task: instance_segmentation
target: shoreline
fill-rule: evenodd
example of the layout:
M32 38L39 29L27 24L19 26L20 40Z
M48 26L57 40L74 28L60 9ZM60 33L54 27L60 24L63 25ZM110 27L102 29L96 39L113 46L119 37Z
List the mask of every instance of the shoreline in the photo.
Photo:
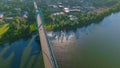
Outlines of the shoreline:
M75 29L85 27L93 23L98 23L104 19L106 17L112 14L112 13L116 13L120 11L120 6L119 8L120 4L120 3L118 3L113 6L107 9L103 10L102 11L102 12L98 14L97 12L96 14L94 13L84 14L81 18L82 13L81 16L79 13L78 17L79 15L78 19L80 19L76 22L77 21L73 21L69 22L65 21L65 23L61 25L61 23L59 23L63 21L61 21L60 22L56 24L52 24L46 25L45 26L46 31L55 31L53 32L60 31L64 31L77 30Z

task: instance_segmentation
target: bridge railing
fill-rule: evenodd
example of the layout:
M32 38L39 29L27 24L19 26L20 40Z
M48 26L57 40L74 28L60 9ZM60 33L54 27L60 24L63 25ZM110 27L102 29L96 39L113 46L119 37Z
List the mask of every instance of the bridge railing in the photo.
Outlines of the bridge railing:
M52 58L51 58L54 64L54 68L58 68L58 64L53 51L52 44L51 45L48 38L46 38L47 40L50 51L51 55ZM46 31L45 33L46 37L47 37Z

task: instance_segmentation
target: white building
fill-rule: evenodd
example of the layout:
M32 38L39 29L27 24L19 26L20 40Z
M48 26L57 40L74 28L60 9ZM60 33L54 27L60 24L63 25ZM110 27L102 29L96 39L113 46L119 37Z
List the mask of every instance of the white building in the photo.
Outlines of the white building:
M53 13L51 16L61 15L65 13L63 12L55 12L57 13Z
M3 19L4 14L0 14L0 19Z
M27 16L29 15L25 14L22 16L26 19L29 17Z
M64 12L68 13L69 11L70 13L70 9L68 8L64 8Z

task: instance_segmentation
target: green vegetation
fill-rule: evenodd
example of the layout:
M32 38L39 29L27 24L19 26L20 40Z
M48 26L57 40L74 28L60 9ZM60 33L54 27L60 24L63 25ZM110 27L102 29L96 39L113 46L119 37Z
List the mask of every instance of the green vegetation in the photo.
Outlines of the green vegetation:
M37 32L36 22L35 15L35 9L30 9L33 8L34 8L33 3L34 2L30 0L24 1L17 0L19 1L14 0L8 1L0 0L0 11L5 13L3 19L0 20L0 44L2 44L9 41L10 42L12 42L21 38L26 38L32 35L32 34ZM109 15L114 12L116 12L120 10L120 4L119 0L105 0L107 1L101 0L102 1L96 0L87 0L88 2L90 1L92 6L96 6L96 8L102 7L104 9L100 10L96 10L92 12L73 13L73 15L77 17L78 19L79 20L71 21L69 17L69 14L66 13L61 15L56 15L55 17L51 17L51 12L47 4L46 5L47 1L37 0L38 6L40 7L44 14L45 23L44 24L46 30L49 31L57 31L66 30L66 31L70 30L74 30L79 27L82 27L87 26L92 23L98 23L105 17ZM27 19L23 17L24 12L26 12L26 10L28 14L28 18ZM12 17L13 19L8 20L9 17ZM103 6L99 5L102 4ZM75 0L78 1L80 0ZM83 6L81 3L80 4ZM73 3L73 0L72 1Z
M33 32L37 30L37 27L35 26L37 26L35 22L33 25L32 23L29 27L30 31Z
M19 1L13 0L8 1L0 0L0 14L3 14L4 15L2 19L0 19L0 45L5 43L6 42L13 42L19 39L24 38L26 39L30 37L32 34L37 32L36 22L35 15L35 10L30 8L34 8L33 3L34 2L30 0L26 1L22 1L18 0ZM28 16L28 18L24 18L23 15L26 13Z
M16 17L11 21L9 21L9 24L5 24L1 25L0 32L0 41L1 39L0 44L10 41L8 42L12 42L21 38L28 38L26 37L30 38L28 37L37 31L36 23L30 23L24 19L20 17ZM7 23L7 22L8 21L4 22Z
M45 24L45 26L46 30L51 31L51 30L55 31L64 30L68 31L69 30L73 30L79 27L82 27L87 26L92 23L98 23L102 20L105 19L103 18L111 14L112 13L114 13L120 11L120 2L119 2L117 3L112 6L102 10L92 12L88 13L75 13L74 15L78 17L78 20L76 21L71 21L68 16L67 14L59 15L55 16L53 20L49 21L50 22ZM46 20L48 19L45 18L46 23L47 22Z
M112 6L118 2L120 0L89 0L90 3L91 1L91 5L97 7L102 7L107 6L108 7Z
M5 25L1 25L0 30L0 37L1 39L2 35L4 35L8 30L9 29L8 24L3 24Z

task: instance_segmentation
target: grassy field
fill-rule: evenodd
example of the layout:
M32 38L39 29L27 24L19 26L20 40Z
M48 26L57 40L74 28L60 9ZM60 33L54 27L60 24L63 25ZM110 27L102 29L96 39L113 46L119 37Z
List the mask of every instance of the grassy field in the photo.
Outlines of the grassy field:
M7 32L9 28L9 24L5 24L1 26L0 27L0 37L2 37L2 35L3 35Z

